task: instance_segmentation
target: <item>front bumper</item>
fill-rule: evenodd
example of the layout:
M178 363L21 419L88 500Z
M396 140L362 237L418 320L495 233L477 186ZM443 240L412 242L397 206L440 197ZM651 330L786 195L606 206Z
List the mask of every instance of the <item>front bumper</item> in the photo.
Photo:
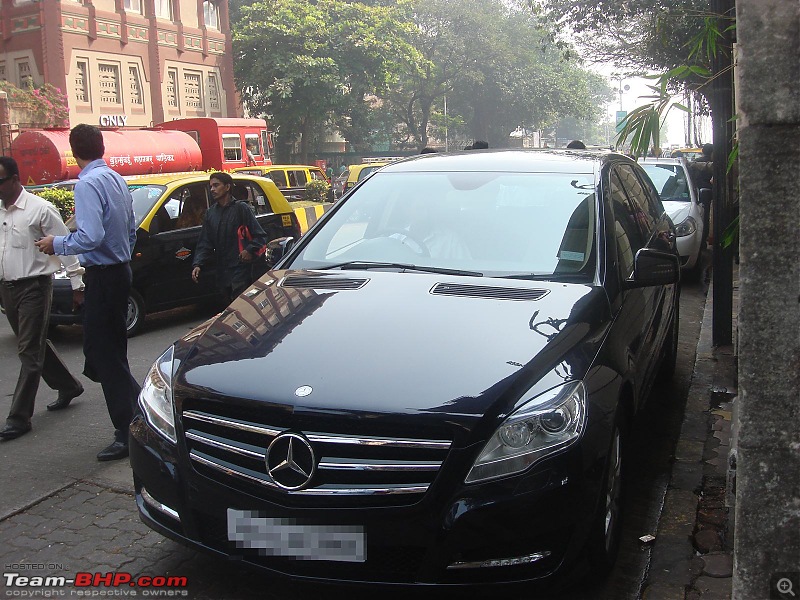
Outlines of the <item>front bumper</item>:
M470 585L490 583L537 582L545 588L576 563L586 542L590 523L596 511L602 466L595 464L585 468L578 449L554 457L529 473L496 482L467 486L460 483L464 477L450 478L443 473L418 502L397 507L370 503L342 505L305 504L278 491L266 498L236 490L224 477L212 478L197 472L188 461L184 447L172 445L151 429L141 414L136 415L130 430L130 458L134 473L137 506L144 523L169 538L222 557L234 557L252 565L291 578L332 582L402 585ZM350 526L363 529L366 536L366 559L362 562L345 562L266 555L263 551L242 548L228 540L227 509L250 511L255 515L317 526ZM521 564L478 566L485 561L529 556L543 552L545 557Z

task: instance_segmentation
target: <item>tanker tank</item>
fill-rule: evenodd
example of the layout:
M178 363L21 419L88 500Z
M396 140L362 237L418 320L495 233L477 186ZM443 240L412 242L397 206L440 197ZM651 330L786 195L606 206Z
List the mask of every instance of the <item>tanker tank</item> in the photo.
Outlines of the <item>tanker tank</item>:
M138 175L201 170L203 162L200 148L192 136L181 131L144 129L140 130L102 130L105 148L104 158L110 167L122 175ZM13 140L10 154L17 160L20 170L20 181L25 185L47 184L77 177L80 169L70 149L68 129L26 130Z

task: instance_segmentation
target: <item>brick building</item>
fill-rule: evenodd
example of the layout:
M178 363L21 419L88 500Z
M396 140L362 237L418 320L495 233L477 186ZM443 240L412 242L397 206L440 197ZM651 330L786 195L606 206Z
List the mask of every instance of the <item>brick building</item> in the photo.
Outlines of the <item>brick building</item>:
M241 117L234 82L227 0L0 0L0 78L21 87L49 83L65 92L69 100L70 125L83 122L101 126L141 127L183 117Z

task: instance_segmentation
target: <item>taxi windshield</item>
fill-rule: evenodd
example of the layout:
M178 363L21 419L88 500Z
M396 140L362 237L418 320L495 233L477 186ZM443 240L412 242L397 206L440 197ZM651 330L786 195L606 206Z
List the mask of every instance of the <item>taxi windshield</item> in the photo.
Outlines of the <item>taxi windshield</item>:
M166 189L166 186L160 185L143 185L129 184L128 186L133 198L133 208L136 227L138 228L156 202L162 195ZM70 231L75 231L77 227L74 213L65 223Z
M167 186L150 184L140 184L130 183L128 186L133 199L133 208L136 226L139 226L166 189Z

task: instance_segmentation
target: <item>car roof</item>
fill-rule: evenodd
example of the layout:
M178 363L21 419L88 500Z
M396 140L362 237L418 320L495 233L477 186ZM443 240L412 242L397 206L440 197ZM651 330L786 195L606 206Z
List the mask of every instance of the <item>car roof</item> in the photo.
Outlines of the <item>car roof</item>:
M266 169L311 169L320 170L320 167L315 165L293 164L273 164L271 165L264 165L259 167Z
M359 171L366 167L373 167L371 168L381 167L396 161L373 161L373 162L350 164L348 168L353 171Z
M656 164L681 165L685 164L685 159L677 157L676 158L656 157L645 157L638 160L639 164Z
M319 166L314 165L294 164L271 164L269 165L257 165L246 167L237 167L231 170L233 172L237 172L257 170L267 171L273 169L302 169L321 170Z
M414 172L425 171L429 172L442 171L496 172L527 173L596 173L604 163L612 159L633 164L631 159L621 154L592 150L556 149L500 149L498 150L475 150L452 153L435 153L419 155L389 164L381 169L381 173Z
M200 182L207 183L211 173L202 172L195 174L188 173L180 174L166 174L125 177L127 185L160 185L168 187L176 185L181 185ZM292 212L291 206L272 180L266 177L240 173L230 173L234 181L251 181L256 182L267 192L271 207L277 213L285 213Z
M210 172L199 172L195 173L182 173L143 175L129 176L124 177L127 183L163 185L169 185L177 183L190 183L200 181L208 181L211 174ZM245 173L231 172L230 175L235 179L264 179L262 177Z

